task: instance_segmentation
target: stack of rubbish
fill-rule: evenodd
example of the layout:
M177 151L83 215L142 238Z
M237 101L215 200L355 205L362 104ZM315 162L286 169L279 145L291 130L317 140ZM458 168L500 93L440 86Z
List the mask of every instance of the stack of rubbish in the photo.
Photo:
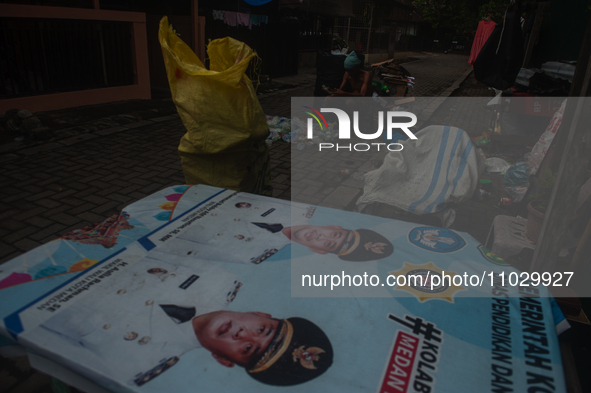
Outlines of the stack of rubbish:
M527 163L527 158L519 160L513 164L504 159L506 158L510 161L515 161L502 154L485 153L484 150L488 150L490 143L489 134L485 132L480 136L471 139L476 147L478 154L484 159L485 169L487 174L496 173L504 176L505 187L511 197L506 199L510 199L511 203L520 201L527 190L529 183L529 179ZM490 190L484 188L480 190L482 198L491 193L483 193Z
M289 143L291 139L291 119L283 117L273 116L266 115L267 124L269 128L269 135L266 140L266 143L270 146L274 142L281 140Z
M44 141L50 139L54 136L50 128L43 126L42 122L28 110L11 109L0 115L0 127L7 131L8 136L16 142L22 142L25 138L31 141Z
M559 62L553 61L542 64L541 69L533 68L521 68L517 76L515 88L517 91L521 91L540 96L567 96L569 92L574 75L574 71L576 67L576 61L567 61Z
M374 88L380 95L389 96L404 97L407 93L408 89L414 88L415 82L415 78L403 67L397 64L393 61L387 61L387 62L371 65L374 69L374 74L379 77L380 81L374 81Z
M471 139L477 148L485 148L489 146L490 142L489 136L487 132L483 132L481 136L476 137Z
M537 173L550 146L561 124L566 106L567 100L564 100L559 108L554 114L544 132L530 151L514 162L509 162L503 158L508 158L496 153L495 158L490 154L486 155L480 148L486 148L488 145L488 135L484 132L482 136L473 139L473 143L477 146L479 152L485 160L486 171L490 173L497 173L504 174L504 184L506 189L511 197L513 202L520 202L524 197L530 185L530 177Z

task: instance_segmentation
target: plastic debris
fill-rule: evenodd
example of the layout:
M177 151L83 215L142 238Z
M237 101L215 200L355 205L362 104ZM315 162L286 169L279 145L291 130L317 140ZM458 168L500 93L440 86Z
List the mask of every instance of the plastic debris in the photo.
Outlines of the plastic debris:
M508 171L507 170L511 167L511 164L501 158L495 157L490 157L492 158L487 158L485 161L485 166L487 171L495 173Z
M484 137L485 138L481 138L477 140L476 139L475 145L478 147L483 148L481 147L486 147L489 145L490 141L488 138Z
M504 183L506 188L511 196L516 202L520 202L527 190L529 186L529 182L528 165L527 161L521 161L512 165L506 172L504 179Z
M480 181L480 185L482 188L482 190L490 191L493 187L492 182L490 179L481 179Z
M270 132L266 142L270 146L274 142L281 140L283 140L289 143L291 141L291 137L283 138L287 135L290 135L291 131L291 120L287 118L275 116L270 116L266 115L267 123Z

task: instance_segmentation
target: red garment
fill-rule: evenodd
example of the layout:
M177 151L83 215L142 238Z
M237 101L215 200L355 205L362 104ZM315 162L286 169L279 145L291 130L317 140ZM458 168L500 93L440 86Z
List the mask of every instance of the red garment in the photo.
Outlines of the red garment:
M494 29L495 25L496 25L494 21L489 21L483 20L479 22L477 31L475 35L469 59L469 63L472 67L480 51L484 44L487 40Z

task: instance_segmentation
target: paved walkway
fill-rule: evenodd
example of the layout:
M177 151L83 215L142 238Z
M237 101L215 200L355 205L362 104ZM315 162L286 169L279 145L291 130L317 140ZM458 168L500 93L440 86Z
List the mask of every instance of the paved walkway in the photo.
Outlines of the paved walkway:
M177 114L171 114L172 102L151 100L149 105L136 108L134 102L109 104L93 108L94 118L72 115L72 110L58 111L42 114L41 118L64 123L63 131L66 138L17 151L6 152L0 156L2 188L0 192L0 263L8 260L74 229L101 221L131 203L167 186L184 183L181 165L177 152L178 140L186 132ZM369 171L374 163L340 159L324 178L309 171L298 181L296 190L291 189L291 163L290 144L275 142L271 149L272 176L275 196L280 198L302 200L322 202L319 196L340 196L339 205L351 203L361 189L362 183L355 173ZM444 91L465 72L467 56L440 55L404 65L417 77L417 87L412 94L435 93ZM290 117L291 96L311 96L315 77L311 72L304 72L295 77L283 78L276 80L299 86L295 88L268 93L260 97L261 105L267 114ZM337 173L341 169L349 169L351 176L340 177ZM321 187L317 190L298 186L304 184L300 180L307 180L309 186ZM114 106L120 108L117 119L112 115ZM126 115L130 107L134 109L132 116ZM89 123L90 127L75 123L76 121Z
M417 61L402 64L416 79L416 84L414 89L409 92L408 96L425 97L438 97L447 89L451 87L461 76L471 69L468 63L468 56L455 54L437 54L435 56Z

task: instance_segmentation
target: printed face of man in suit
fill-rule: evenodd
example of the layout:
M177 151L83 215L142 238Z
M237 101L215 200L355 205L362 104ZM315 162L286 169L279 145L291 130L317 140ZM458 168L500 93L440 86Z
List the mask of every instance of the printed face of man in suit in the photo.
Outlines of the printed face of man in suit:
M270 314L255 312L246 313L229 311L217 311L196 317L193 321L193 325L196 336L203 347L211 352L213 357L221 364L228 367L232 367L236 364L245 367L266 351L274 336L279 323L278 320L272 319Z
M344 242L349 231L339 226L330 225L324 226L300 225L282 229L284 234L293 241L308 247L312 251L321 254L336 253Z

